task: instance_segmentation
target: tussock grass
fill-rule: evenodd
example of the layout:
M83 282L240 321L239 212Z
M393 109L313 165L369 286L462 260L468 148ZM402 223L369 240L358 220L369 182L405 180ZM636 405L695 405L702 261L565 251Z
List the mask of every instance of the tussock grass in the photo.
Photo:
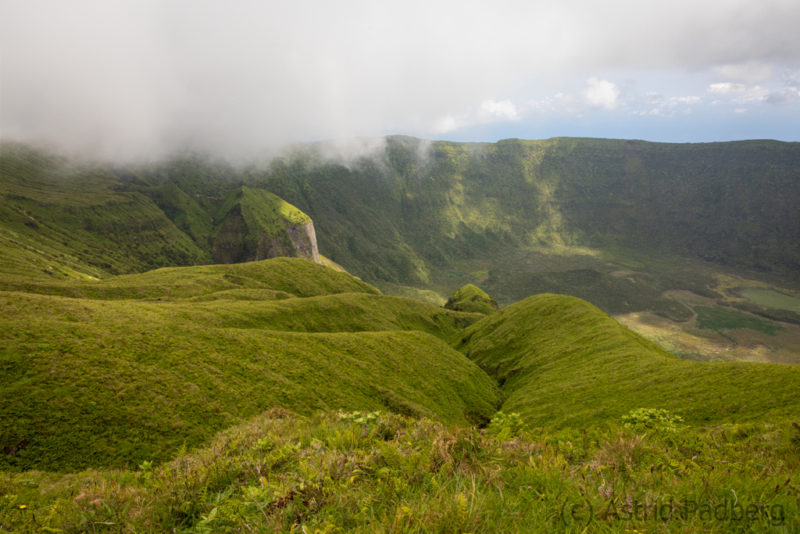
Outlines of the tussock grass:
M787 425L716 426L705 430L690 429L679 433L637 433L618 425L606 430L586 429L568 434L524 433L510 439L468 428L454 429L433 421L385 413L320 413L304 418L284 410L272 410L221 433L205 447L182 454L157 468L146 462L130 471L89 471L66 475L37 472L0 475L0 525L16 532L62 531L67 532L377 532L738 532L761 531L792 532L800 528L797 429Z

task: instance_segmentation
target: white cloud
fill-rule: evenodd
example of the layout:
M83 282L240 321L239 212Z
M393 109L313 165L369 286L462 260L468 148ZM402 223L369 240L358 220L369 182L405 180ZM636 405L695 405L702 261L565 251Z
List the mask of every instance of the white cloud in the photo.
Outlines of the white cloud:
M659 93L653 92L649 92L641 97L631 99L628 105L631 109L631 114L639 116L650 116L673 117L679 114L687 115L692 113L692 106L699 104L703 100L698 96L672 96L668 97Z
M480 109L482 115L491 120L512 121L519 120L520 117L515 105L509 100L495 101L497 100L489 99L482 102Z
M433 133L440 134L444 134L455 131L466 125L466 124L451 115L447 115L436 120L433 125L432 129Z
M607 110L613 110L617 108L619 104L618 100L620 93L619 88L612 82L606 80L602 80L595 77L590 77L587 81L588 86L583 93L585 99L590 107L606 109Z
M480 105L473 109L457 115L448 114L433 121L433 126L429 129L435 134L445 134L472 126L491 123L519 121L521 117L514 103L507 99L503 100L490 99L483 100Z
M759 85L750 86L740 83L724 82L709 84L708 91L711 94L727 97L732 102L736 104L742 104L755 103L767 101L770 91L766 88Z
M378 0L289 0L217 2L138 0L0 0L0 134L25 139L43 138L87 151L138 154L187 146L230 154L260 153L264 147L307 140L403 133L425 136L490 121L525 120L533 111L580 115L596 109L632 114L636 98L619 73L638 79L638 72L667 73L660 84L646 86L669 99L674 95L701 94L710 82L745 85L754 101L795 102L791 87L800 86L800 2L789 0L679 0L657 3L634 0L498 0L491 2L409 0L401 3ZM707 91L720 99L733 98L732 84L728 93Z
M724 82L720 82L718 83L713 83L709 85L708 90L711 94L721 94L740 93L746 90L746 86L740 83Z

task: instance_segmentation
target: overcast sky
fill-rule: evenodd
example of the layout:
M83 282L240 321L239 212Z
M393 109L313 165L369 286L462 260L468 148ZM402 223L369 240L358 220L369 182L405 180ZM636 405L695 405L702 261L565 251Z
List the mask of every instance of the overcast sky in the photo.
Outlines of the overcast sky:
M251 156L283 144L304 141L403 134L440 139L488 141L511 137L593 136L683 142L760 138L800 141L800 0L618 0L398 1L366 0L160 1L0 0L0 134L5 139L38 140L107 157L153 156L182 148L208 150L229 157Z

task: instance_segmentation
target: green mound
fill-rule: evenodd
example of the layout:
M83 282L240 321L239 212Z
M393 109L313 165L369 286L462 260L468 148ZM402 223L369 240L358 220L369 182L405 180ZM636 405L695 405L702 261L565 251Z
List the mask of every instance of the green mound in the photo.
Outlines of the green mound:
M607 422L639 407L661 407L678 414L691 424L770 420L796 414L799 408L800 368L786 365L743 363L711 363L683 360L671 355L618 323L594 306L577 298L558 295L544 294L530 297L481 320L466 329L458 348L500 383L506 398L501 410L508 412L519 412L530 426L583 428Z
M248 264L166 269L91 283L38 287L45 293L55 289L71 296L0 291L0 367L2 374L0 417L4 422L0 437L1 469L45 469L59 471L105 466L132 466L146 460L162 462L183 445L198 445L216 432L271 407L282 406L301 413L335 409L388 410L406 414L433 417L455 425L488 421L498 402L496 384L473 363L444 343L477 317L408 299L380 296L375 289L346 274L304 260L283 258Z
M485 292L473 284L469 284L462 287L452 294L444 306L445 308L459 311L474 312L485 314L490 314L499 309L498 303Z

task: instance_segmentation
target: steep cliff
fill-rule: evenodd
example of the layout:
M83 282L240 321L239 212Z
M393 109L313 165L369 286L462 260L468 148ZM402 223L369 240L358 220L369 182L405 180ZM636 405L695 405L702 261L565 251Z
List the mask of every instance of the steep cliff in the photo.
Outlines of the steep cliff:
M250 188L242 186L231 193L218 211L215 221L215 230L212 236L211 251L214 263L235 263L260 260L283 256L308 258L318 263L321 262L313 223L309 217L298 209L266 190Z

